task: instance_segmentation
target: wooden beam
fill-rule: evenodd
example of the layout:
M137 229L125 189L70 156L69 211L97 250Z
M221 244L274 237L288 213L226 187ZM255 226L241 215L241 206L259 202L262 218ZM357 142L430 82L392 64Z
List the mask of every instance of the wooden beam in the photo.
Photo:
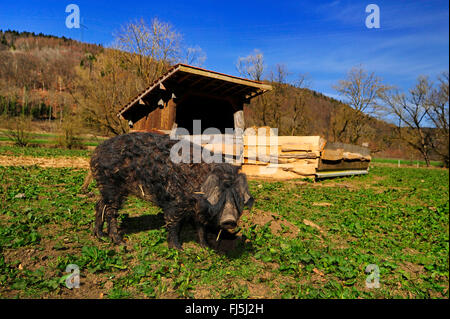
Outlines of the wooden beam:
M261 90L257 91L245 97L244 103L248 104L249 102L250 104L250 100L266 92L266 90Z
M241 88L231 94L236 94L247 89L250 89L247 87L241 87Z
M217 80L215 79L213 80L208 84L201 89L205 90L214 85L214 84L221 83L224 81ZM210 92L211 94L211 91Z
M191 74L187 74L183 76L182 75L181 80L180 78L177 82L177 84L182 84L182 82L183 82L188 78L192 75Z
M226 86L230 84L229 82L223 82L223 83L215 88L214 88L208 93L212 93L217 91Z
M232 87L228 88L221 92L221 96L222 95L226 93L229 93L236 89L238 87L236 86L230 86Z
M205 78L201 77L200 78L192 83L191 83L190 87L193 87L205 80Z
M137 96L123 108L121 109L117 115L119 118L124 113L130 108L134 105L139 102L139 100L143 98L157 86L164 81L169 78L176 72L180 69L181 65L178 65L180 66L174 68L169 72L161 77L158 81L149 87Z
M253 81L233 77L222 74L210 72L206 70L198 69L189 67L184 65L180 65L180 67L179 71L184 72L195 74L205 77L222 80L225 81L244 85L263 89L267 90L271 90L272 88L270 85L261 83L257 83Z

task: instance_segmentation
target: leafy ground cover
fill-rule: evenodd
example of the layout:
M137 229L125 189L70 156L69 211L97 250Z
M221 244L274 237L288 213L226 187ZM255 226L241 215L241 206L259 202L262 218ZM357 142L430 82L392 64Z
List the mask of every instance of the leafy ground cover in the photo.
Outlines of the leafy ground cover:
M404 166L407 165L412 166L416 166L417 164L422 167L426 166L426 162L422 160L408 160L404 159L386 158L372 158L372 163L376 163L391 164L398 165L399 159L400 161L400 166ZM443 166L443 162L439 161L430 161L430 165L434 167L441 167Z
M317 182L306 181L274 182L250 181L250 188L256 199L252 212L243 212L238 240L224 239L218 244L214 242L217 234L210 234L210 240L217 247L202 249L197 243L192 225L187 224L182 233L184 252L168 249L161 210L146 202L131 198L122 211L121 224L125 231L126 246L115 246L108 241L100 241L92 236L93 210L98 192L92 183L87 194L80 194L80 189L87 171L82 169L25 167L0 167L0 296L4 298L309 298L449 298L449 170L384 167L373 167L369 175L325 180ZM68 264L76 264L80 270L80 288L68 289L65 284ZM379 270L380 288L366 288L366 267L373 263Z
M56 157L70 157L68 156L77 157L89 157L92 151L88 150L68 149L59 148L39 147L22 147L7 145L0 145L0 155L7 156L22 156L45 157L49 158Z
M34 132L29 134L31 138L30 141L31 144L42 145L46 145L46 144L50 145L57 144L57 140L60 135L56 134L46 133L38 133ZM81 144L85 146L96 146L100 143L106 138L102 137L92 137L80 136ZM10 138L4 135L5 130L0 130L0 141L10 141Z

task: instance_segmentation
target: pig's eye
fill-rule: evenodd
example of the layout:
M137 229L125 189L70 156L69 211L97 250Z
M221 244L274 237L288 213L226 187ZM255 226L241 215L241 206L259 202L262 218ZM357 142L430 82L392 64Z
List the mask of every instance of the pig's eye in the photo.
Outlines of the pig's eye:
M225 188L230 188L232 185L233 184L229 181L224 181L223 184Z

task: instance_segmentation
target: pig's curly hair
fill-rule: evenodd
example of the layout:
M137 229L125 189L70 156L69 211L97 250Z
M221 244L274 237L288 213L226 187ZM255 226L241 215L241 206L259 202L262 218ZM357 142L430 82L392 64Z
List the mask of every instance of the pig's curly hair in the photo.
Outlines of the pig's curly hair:
M226 163L173 163L170 158L170 150L179 140L171 140L169 136L152 133L136 132L117 136L106 141L98 146L91 157L90 164L92 174L97 183L101 196L96 206L96 223L95 234L101 237L104 220L108 221L108 232L115 242L119 240L115 219L127 196L132 195L151 201L163 209L167 228L171 227L197 211L199 221L203 223L209 223L216 218L220 207L216 205L214 210L206 209L207 203L199 203L199 197L209 198L214 195L223 198L223 193L230 191L240 212L249 194L245 175L239 172L239 167ZM215 176L214 180L208 179L211 175Z

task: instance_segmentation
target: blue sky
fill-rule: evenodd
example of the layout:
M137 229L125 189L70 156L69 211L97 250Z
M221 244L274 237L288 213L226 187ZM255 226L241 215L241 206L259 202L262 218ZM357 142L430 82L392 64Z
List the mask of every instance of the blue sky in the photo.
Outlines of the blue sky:
M113 39L113 32L119 29L122 24L141 17L148 21L155 17L172 24L183 36L186 44L201 47L208 57L203 67L225 73L237 75L235 64L238 58L249 55L254 49L258 49L264 54L266 65L269 69L278 63L285 64L291 74L289 79L294 80L299 73L308 73L311 80L311 88L331 96L336 94L332 87L352 66L361 65L380 76L386 83L406 89L413 85L418 75L428 75L433 78L439 73L449 69L449 1L430 0L426 1L380 1L376 0L360 1L331 0L325 1L230 1L199 1L195 0L183 1L43 1L0 1L0 29L11 29L64 36L88 42L109 45ZM79 6L83 23L88 29L69 29L65 27L66 6L73 3ZM366 5L376 3L380 9L380 29L369 29L365 27Z

